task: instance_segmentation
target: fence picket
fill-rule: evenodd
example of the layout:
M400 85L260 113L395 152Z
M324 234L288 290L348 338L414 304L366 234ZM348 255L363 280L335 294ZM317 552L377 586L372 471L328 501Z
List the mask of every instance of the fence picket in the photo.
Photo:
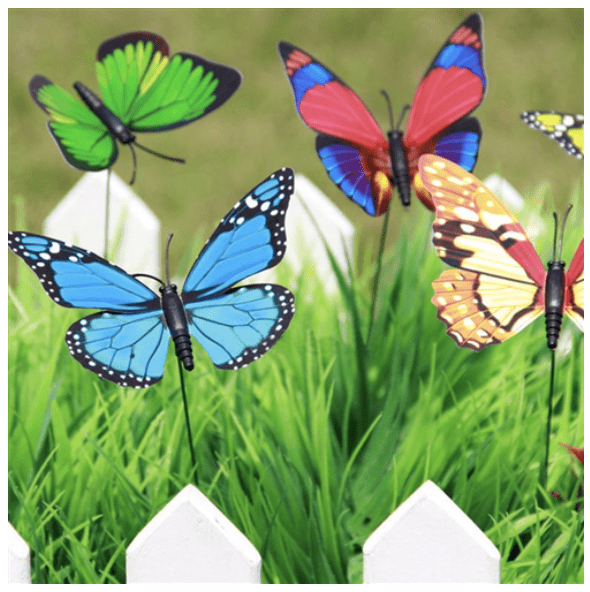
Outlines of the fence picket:
M431 481L427 481L390 515L368 538L363 548L363 567L364 583L500 583L500 554L491 542L445 493ZM194 485L188 485L155 516L134 539L127 549L127 583L260 583L261 558L258 552L243 534ZM29 547L9 522L9 583L31 583Z
M28 545L10 523L8 523L8 583L21 584L31 584L30 561L30 551Z
M107 258L130 273L146 273L159 277L161 244L159 220L135 192L113 172L111 172L110 188L109 239L109 253ZM107 171L85 173L45 220L42 232L47 236L74 244L104 256L104 230Z
M284 260L294 275L293 279L303 273L307 275L311 273L316 277L327 295L334 295L337 291L337 281L331 265L324 241L335 259L341 271L348 277L348 261L352 259L355 231L354 226L341 211L324 193L302 174L295 174L295 191L290 203L286 219L287 248ZM254 282L269 281L276 281L276 268L258 274L252 278Z
M363 548L364 558L363 567L365 583L500 583L500 554L488 538L471 520L440 488L430 481L426 481L379 526L366 541Z
M239 530L194 485L188 485L164 507L136 537L127 549L127 583L155 583L159 582L180 583L218 583L225 582L248 583L260 583L261 558L257 550Z

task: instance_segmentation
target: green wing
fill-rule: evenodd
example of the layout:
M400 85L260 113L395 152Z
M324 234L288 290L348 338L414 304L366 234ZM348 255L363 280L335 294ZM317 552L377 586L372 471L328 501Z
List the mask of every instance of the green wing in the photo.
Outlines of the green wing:
M179 53L169 58L168 44L161 36L147 32L134 32L105 41L99 48L97 58L97 75L103 102L131 131L146 132L169 130L187 124L220 107L240 86L241 74L234 68L209 61L199 56L188 53Z
M48 129L66 161L75 168L88 171L97 171L105 169L112 165L118 156L118 149L115 141L109 133L105 125L86 106L75 99L69 93L46 78L38 75L32 78L29 84L29 91L36 104L52 118L48 123Z

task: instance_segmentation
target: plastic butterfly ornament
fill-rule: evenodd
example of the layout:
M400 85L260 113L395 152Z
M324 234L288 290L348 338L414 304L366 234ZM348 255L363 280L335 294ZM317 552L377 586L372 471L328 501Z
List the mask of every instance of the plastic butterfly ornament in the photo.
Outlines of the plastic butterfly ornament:
M287 329L295 311L293 294L282 286L270 284L254 284L242 287L231 287L237 282L279 263L286 250L285 215L294 187L293 170L285 168L273 173L239 201L221 222L194 263L179 295L174 284L161 282L160 297L135 277L91 252L55 239L23 232L8 232L9 248L25 261L38 276L44 289L55 302L65 307L99 309L103 310L75 322L68 330L65 339L71 355L87 369L119 385L145 388L159 381L162 377L170 337L174 340L176 353L188 371L194 368L190 334L202 345L216 366L223 369L238 369L256 360L270 349Z
M35 75L29 83L29 91L36 104L51 117L48 129L66 161L75 168L87 171L99 171L109 168L118 158L117 141L130 146L134 162L132 184L135 178L136 158L133 145L157 156L179 162L184 160L163 155L137 143L135 133L166 131L185 125L215 110L231 97L241 84L241 74L235 68L215 63L190 53L178 53L170 57L167 42L157 34L142 31L129 33L107 40L100 45L97 56L97 77L102 99L78 81L73 85L84 104L76 100L67 92L43 76Z
M523 121L530 127L539 131L555 141L567 152L571 155L579 159L583 159L584 155L584 115L579 115L550 111L524 111L520 116Z
M386 138L369 110L353 90L332 72L309 54L291 44L279 41L278 50L293 92L296 108L303 121L317 133L316 150L332 181L352 200L373 216L380 216L386 211L396 187L405 208L409 207L412 184L418 196L429 209L434 209L432 202L417 176L419 155L431 152L447 157L471 171L476 163L482 131L478 119L465 117L483 101L487 83L483 63L482 17L473 13L449 37L423 76L410 107L407 127L404 133L392 124Z
M521 225L495 195L475 177L454 163L434 155L423 155L419 161L420 175L436 206L436 217L433 224L433 240L437 254L443 261L456 269L445 270L433 284L435 294L432 301L438 309L438 317L447 325L447 332L460 347L467 347L477 351L510 338L545 312L548 348L556 348L564 311L583 332L584 302L584 244L582 240L567 271L554 246L553 260L545 268ZM563 238L563 225L560 243Z

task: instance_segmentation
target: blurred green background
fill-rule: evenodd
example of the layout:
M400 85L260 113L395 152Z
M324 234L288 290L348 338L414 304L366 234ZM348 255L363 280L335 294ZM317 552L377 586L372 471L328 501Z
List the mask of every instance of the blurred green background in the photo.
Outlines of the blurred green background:
M66 164L45 128L47 117L30 99L27 83L34 74L42 74L75 94L71 86L77 79L96 91L95 58L99 43L110 37L133 30L151 30L167 38L172 53L191 52L240 69L244 78L241 88L223 107L201 120L170 132L138 136L139 141L160 152L186 158L188 164L178 165L138 151L138 173L134 189L161 219L163 236L175 232L171 255L174 264L194 239L196 231L212 232L220 218L251 188L278 167L291 166L321 188L351 219L359 231L359 245L375 251L382 225L346 199L329 179L314 151L314 133L302 123L295 110L291 91L275 47L280 39L301 46L335 72L358 93L386 132L389 118L380 89L389 91L397 117L403 105L411 101L419 80L447 37L473 9L120 9L12 9L8 11L8 225L14 230L16 199L24 203L26 230L40 233L43 220L83 174ZM525 126L518 117L522 110L551 109L583 114L583 9L501 9L480 9L484 22L485 67L488 78L488 95L475 113L484 129L476 175L482 179L497 171L525 196L543 179L548 179L557 205L563 207L575 183L582 179L582 165L549 140ZM122 149L114 170L124 181L130 180L132 164L130 150ZM388 240L394 241L404 212L395 197ZM412 209L422 207L414 195Z

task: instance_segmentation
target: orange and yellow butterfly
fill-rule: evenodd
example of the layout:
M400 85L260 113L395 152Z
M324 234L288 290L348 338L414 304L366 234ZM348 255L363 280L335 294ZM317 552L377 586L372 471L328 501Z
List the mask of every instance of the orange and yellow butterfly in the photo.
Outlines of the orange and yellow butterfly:
M523 121L530 127L539 131L554 140L567 152L576 158L583 159L584 153L584 115L579 115L550 111L524 111L520 116Z
M583 332L584 300L584 257L583 238L566 273L563 261L551 261L547 271L522 227L500 200L478 179L457 165L443 158L429 154L419 158L420 177L436 206L436 217L433 223L433 240L438 257L456 269L445 270L433 284L435 294L431 301L438 307L438 317L447 325L447 332L460 347L467 347L478 351L490 345L502 342L521 330L542 313L546 315L548 347L556 348L563 311Z

